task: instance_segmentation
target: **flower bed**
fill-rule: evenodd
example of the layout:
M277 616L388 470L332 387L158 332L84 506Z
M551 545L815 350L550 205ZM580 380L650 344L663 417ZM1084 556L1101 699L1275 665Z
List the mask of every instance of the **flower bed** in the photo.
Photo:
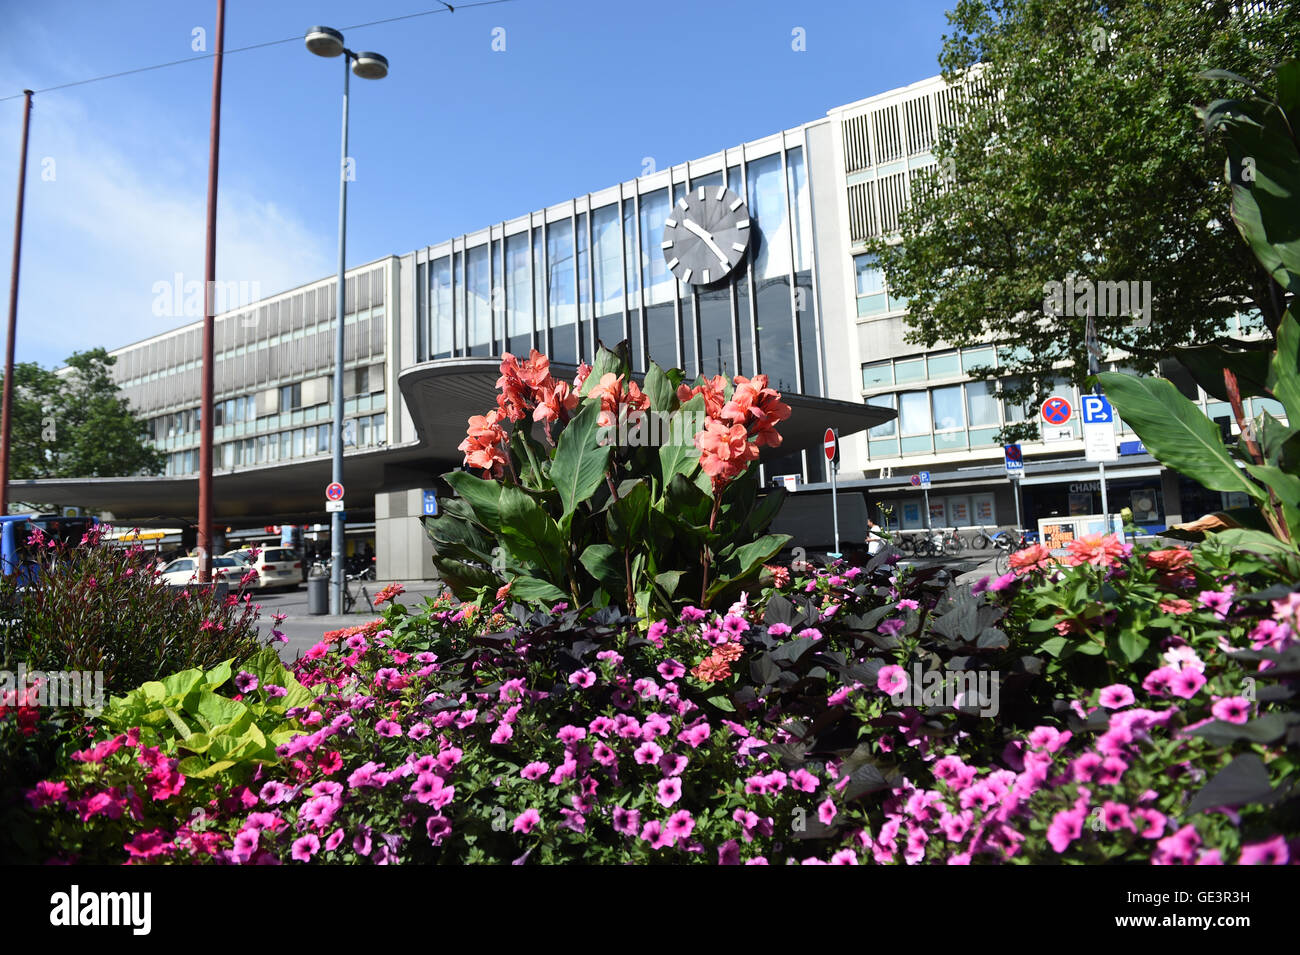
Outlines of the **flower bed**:
M1108 862L1168 864L1286 863L1296 856L1293 681L1297 672L1300 596L1279 585L1267 565L1234 574L1216 549L1134 553L1114 540L1078 543L1064 564L1027 552L1008 577L957 588L942 571L907 572L888 551L864 566L768 575L776 581L722 611L690 608L646 626L620 612L434 602L415 612L396 602L366 626L331 633L287 674L265 656L215 686L220 673L202 676L204 701L171 718L136 728L117 722L28 798L51 840L42 849L59 862L594 862L768 864ZM243 740L213 751L213 735Z

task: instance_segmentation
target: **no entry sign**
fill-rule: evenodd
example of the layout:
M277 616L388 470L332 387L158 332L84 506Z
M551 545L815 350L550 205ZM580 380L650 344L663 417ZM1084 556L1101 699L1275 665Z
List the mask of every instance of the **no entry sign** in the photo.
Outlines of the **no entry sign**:
M1072 413L1071 403L1067 399L1057 396L1052 396L1045 400L1041 407L1041 415L1044 421L1051 425L1062 425L1070 420Z
M828 428L825 432L824 437L824 450L825 456L828 461L832 461L836 458L837 444L836 436L833 430Z

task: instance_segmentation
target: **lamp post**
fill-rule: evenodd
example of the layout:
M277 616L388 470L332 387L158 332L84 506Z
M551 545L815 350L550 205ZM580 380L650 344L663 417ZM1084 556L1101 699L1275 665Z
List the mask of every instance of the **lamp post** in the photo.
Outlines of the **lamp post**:
M375 52L354 52L345 47L342 33L326 26L314 26L306 33L305 42L310 52L323 57L343 56L345 64L342 121L342 142L340 168L338 289L333 395L332 483L343 485L343 395L346 219L349 69L363 79L381 79L388 74L388 60ZM329 607L331 614L341 614L343 606L345 515L341 510L333 512L331 524L332 561Z

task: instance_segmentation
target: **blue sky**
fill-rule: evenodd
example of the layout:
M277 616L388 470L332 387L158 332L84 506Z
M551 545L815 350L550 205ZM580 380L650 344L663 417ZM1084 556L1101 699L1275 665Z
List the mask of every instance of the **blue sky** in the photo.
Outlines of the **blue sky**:
M950 2L735 2L591 0L514 0L347 31L348 46L385 53L392 71L382 82L352 81L351 145L357 180L349 185L348 265L419 247L640 175L647 156L660 168L817 118L830 108L935 75ZM189 321L154 313L155 282L202 280L211 59L41 94L33 102L16 358L54 366L77 349L120 346ZM228 0L226 50L283 38L293 41L226 55L223 94L217 279L256 282L263 296L319 278L337 268L337 165L343 66L308 54L300 38L313 23L339 28L435 8L433 0L289 1ZM216 0L134 0L130 4L47 0L37 4L7 3L0 45L0 97L192 56L196 27L213 47ZM0 102L0 282L8 290L22 96ZM797 29L806 49L794 50Z

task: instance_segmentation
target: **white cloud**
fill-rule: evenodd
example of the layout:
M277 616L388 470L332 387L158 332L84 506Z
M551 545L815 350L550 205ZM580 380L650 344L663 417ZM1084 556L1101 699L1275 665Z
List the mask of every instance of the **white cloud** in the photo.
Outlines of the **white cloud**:
M202 282L205 231L207 142L193 142L156 126L149 135L148 120L101 132L72 97L49 97L42 102L39 141L34 133L29 163L19 314L18 359L56 365L73 351L101 346L113 349L193 320L154 315L155 282L173 282L177 272L185 282ZM316 279L333 271L335 237L311 233L291 212L228 175L218 194L217 281L249 282L265 296ZM118 142L138 144L129 155Z

